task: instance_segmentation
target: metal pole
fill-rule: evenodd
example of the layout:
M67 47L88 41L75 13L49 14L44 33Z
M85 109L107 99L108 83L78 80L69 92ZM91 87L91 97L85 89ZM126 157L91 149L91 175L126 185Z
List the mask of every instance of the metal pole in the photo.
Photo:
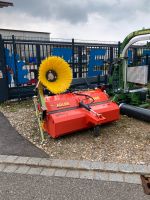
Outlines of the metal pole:
M118 57L120 57L120 52L121 54L120 50L121 44L119 40L118 45Z
M79 73L79 77L82 77L82 46L78 46L78 59Z
M74 37L72 40L72 63L73 75L74 79L76 77L75 70L74 56Z
M36 55L37 63L37 67L38 69L41 63L41 55L40 48L40 44L36 44ZM36 77L35 77L36 79L38 78Z
M13 46L14 60L14 65L15 69L14 78L16 80L14 80L17 87L18 87L18 71L17 64L17 60L16 55L17 57L17 51L16 47L15 38L13 34L12 36L12 42Z
M8 100L9 97L8 92L9 92L8 89L9 91L8 84L8 80L6 67L5 56L4 46L4 42L2 38L2 36L0 33L0 102L5 102L3 101Z

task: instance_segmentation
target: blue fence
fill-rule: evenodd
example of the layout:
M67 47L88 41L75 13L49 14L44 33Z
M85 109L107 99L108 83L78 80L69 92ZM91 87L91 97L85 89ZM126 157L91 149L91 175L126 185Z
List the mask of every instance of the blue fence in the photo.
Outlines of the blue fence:
M101 75L107 75L109 65L113 62L114 59L118 57L120 47L120 43L114 44L87 43L83 43L75 42L73 38L72 41L68 42L56 41L44 41L22 40L17 40L13 35L12 39L3 39L0 36L0 53L1 57L0 68L0 84L6 86L0 89L0 102L7 99L18 98L22 98L27 96L31 96L34 94L33 89L37 81L38 72L38 68L42 60L47 57L52 55L59 56L63 58L69 63L72 68L74 78L81 77L87 77ZM128 64L132 65L135 63L142 64L144 65L149 63L150 51L147 47L141 46L135 46L130 48L128 52Z

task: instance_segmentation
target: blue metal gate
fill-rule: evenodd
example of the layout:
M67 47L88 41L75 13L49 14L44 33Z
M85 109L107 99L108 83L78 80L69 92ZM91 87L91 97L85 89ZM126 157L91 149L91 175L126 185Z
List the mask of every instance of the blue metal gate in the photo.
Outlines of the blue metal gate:
M9 39L2 39L0 36L0 101L4 101L8 99L29 97L34 95L34 91L35 85L37 81L38 72L38 68L42 60L47 57L52 55L59 56L63 57L70 65L73 71L73 78L101 75L107 75L108 69L108 62L110 65L117 56L118 58L120 43L116 44L96 43L87 43L75 42L74 40L65 42L63 41L48 41L26 40L21 40L17 39L13 36ZM131 64L138 60L138 54L139 48L143 53L145 47L139 46L138 47L134 46L134 47L130 49L128 54L129 60L129 64ZM146 55L143 62L147 62Z

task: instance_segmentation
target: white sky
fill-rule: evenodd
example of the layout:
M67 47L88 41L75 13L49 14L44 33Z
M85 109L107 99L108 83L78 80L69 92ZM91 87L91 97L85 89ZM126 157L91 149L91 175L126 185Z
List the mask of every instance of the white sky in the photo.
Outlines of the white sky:
M9 0L14 3L14 7L4 8L0 9L0 28L19 29L35 31L42 31L51 33L51 37L56 38L64 38L69 39L71 38L87 40L114 41L122 41L126 35L133 31L144 28L150 28L150 0L23 0Z

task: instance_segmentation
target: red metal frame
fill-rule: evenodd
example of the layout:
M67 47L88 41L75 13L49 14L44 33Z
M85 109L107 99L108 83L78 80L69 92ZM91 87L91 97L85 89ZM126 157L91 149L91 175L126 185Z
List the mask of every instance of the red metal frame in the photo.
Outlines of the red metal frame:
M77 94L72 93L62 94L51 96L45 96L45 104L47 109L46 111L46 115L43 126L45 131L54 138L56 138L62 135L68 134L82 129L85 129L106 123L118 120L120 116L119 108L117 104L109 100L109 98L107 94L99 89L95 89L97 90L82 91L78 93L83 94L91 96L94 100L94 101L91 105L91 98L85 98L85 96L75 95ZM84 108L79 106L79 104L82 100L85 104L90 104L90 107L97 113L102 114L99 116L97 116L93 113L89 111Z

